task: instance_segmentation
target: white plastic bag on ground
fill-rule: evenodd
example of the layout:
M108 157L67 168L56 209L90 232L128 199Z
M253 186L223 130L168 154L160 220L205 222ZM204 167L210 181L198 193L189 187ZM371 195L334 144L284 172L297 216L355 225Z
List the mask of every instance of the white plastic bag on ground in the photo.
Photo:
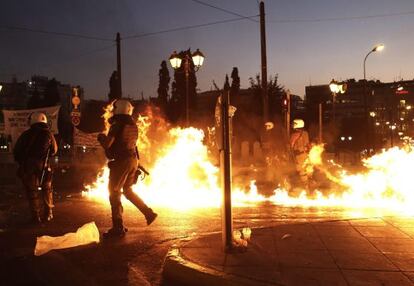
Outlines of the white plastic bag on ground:
M44 254L52 250L57 249L61 249L74 247L88 244L93 243L99 243L100 239L99 232L95 222L90 222L77 229L76 233L68 233L62 236L54 237L49 236L45 236L37 237L37 240L34 252L34 256L39 256Z

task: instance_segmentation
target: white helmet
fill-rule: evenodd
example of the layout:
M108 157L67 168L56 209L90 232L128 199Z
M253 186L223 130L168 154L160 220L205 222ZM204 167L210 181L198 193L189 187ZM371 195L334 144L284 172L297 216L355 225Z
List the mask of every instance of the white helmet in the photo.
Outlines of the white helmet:
M124 99L117 99L113 104L113 112L115 115L119 114L132 115L133 111L133 107L131 103L128 100Z
M293 129L297 129L304 128L305 125L303 120L301 119L294 119L293 124Z
M264 126L265 124L265 129L268 130L270 130L274 128L274 126L273 122L268 121L268 122L265 123Z
M38 112L33 112L29 117L29 124L32 125L36 123L46 123L47 125L47 117L44 113Z

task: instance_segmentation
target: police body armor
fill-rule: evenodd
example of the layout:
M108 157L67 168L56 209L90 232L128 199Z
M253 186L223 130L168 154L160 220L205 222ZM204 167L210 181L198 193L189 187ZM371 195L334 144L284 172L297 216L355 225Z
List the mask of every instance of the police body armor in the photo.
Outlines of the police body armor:
M19 174L20 178L24 173L32 172L38 174L42 171L43 165L49 148L52 148L51 153L52 155L56 153L56 149L54 140L53 136L49 130L47 124L43 123L36 123L28 130L23 133L16 142L15 147L13 152L15 161L19 163Z
M13 152L15 160L19 163L19 166L17 175L20 177L25 188L32 214L32 219L36 222L44 221L43 219L49 220L53 218L52 211L53 205L52 178L52 172L49 163L46 158L48 154L53 155L57 152L57 147L56 142L46 123L34 123L31 127L20 136L15 145Z
M111 127L108 136L114 136L114 143L104 151L108 159L113 160L120 160L128 158L135 157L139 160L138 152L136 146L136 142L138 138L138 129L136 125L131 116L127 115L119 114L120 115L115 115L110 119Z

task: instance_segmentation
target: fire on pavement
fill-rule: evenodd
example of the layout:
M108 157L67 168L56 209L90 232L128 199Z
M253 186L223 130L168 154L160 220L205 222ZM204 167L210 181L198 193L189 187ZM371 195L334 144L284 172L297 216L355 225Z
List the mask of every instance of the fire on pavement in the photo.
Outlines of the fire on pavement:
M401 214L413 214L414 196L411 173L414 168L414 152L412 146L394 147L367 158L362 161L364 169L356 172L348 170L331 160L324 159L324 149L322 144L312 147L305 162L308 173L318 172L323 175L324 180L329 181L331 188L327 189L298 187L286 184L276 188L270 196L261 195L253 179L246 183L250 187L233 186L232 201L234 206L249 206L264 202L285 206L318 207L341 207L357 209L379 209ZM209 149L204 142L204 134L202 130L194 128L172 128L162 117L154 115L150 109L146 111L147 116L139 116L137 122L140 132L139 139L137 143L140 151L141 160L150 171L151 175L140 181L134 186L134 191L150 205L158 206L181 210L185 210L197 208L217 207L221 205L222 197L219 181L219 169L213 162ZM109 169L105 166L94 183L86 186L82 196L104 203L108 205L108 185ZM104 117L106 122L110 117L111 109L107 108Z

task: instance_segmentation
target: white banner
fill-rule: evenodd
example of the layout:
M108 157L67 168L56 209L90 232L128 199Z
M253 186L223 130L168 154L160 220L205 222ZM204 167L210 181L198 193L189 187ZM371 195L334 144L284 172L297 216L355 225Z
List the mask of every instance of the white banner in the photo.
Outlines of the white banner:
M30 127L29 122L29 116L34 112L41 112L47 115L49 125L53 134L58 134L58 114L60 106L52 106L54 107L49 107L33 109L23 110L3 110L5 128L4 133L7 135L11 135L12 145L14 145L19 136L26 130Z
M73 135L74 145L77 146L84 146L90 148L99 148L100 146L99 142L97 141L97 137L99 133L100 132L94 133L86 133L81 131L77 128L75 126Z

